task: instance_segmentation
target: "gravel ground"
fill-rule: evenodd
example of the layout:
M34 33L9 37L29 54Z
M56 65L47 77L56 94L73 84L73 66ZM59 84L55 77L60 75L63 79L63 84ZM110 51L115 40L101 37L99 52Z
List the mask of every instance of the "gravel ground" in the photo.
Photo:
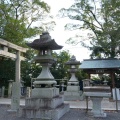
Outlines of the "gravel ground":
M89 114L90 111L89 110L87 114L86 111L82 109L70 109L70 111L64 115L64 116L59 119L62 120L120 120L120 110L119 112L113 111L106 111L107 115L107 117L103 118L96 118Z
M70 109L70 111L64 115L64 116L59 119L62 120L120 120L120 110L119 112L113 111L106 111L107 115L107 117L105 118L95 118L89 114L89 111L87 114L85 110L81 109L73 108L75 109ZM21 118L17 117L16 113L14 112L7 112L9 111L6 111L10 109L10 105L0 105L0 120L31 120L31 119L23 118ZM32 120L36 120L34 119L32 119Z

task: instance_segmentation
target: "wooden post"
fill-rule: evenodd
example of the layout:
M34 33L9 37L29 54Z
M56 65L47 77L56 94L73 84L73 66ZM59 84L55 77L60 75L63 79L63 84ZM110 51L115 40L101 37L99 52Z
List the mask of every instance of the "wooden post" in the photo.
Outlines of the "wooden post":
M116 111L118 111L118 104L117 97L117 93L115 85L115 81L114 78L115 80L114 76L114 72L111 73L112 85L112 90L114 87L115 93L114 91L115 97L116 107Z
M114 73L112 71L111 75L112 83L112 88L115 88L115 82L114 77Z
M88 75L88 79L92 78L89 76L91 76L89 72Z
M117 91L115 86L114 90L115 88L115 96L116 106L116 110L118 113L118 104Z

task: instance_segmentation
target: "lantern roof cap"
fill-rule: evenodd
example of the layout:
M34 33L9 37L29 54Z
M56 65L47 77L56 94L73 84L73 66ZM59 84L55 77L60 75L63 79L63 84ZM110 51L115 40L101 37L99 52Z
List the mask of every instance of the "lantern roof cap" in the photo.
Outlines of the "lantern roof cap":
M42 35L41 34L39 39L35 39L32 43L26 43L28 46L34 49L39 50L43 50L46 49L44 50L48 49L55 50L62 49L63 46L57 44L54 39L51 39L51 37L48 32L43 32Z
M80 63L80 61L77 61L75 56L73 55L69 61L65 63L67 64L65 65L79 65Z

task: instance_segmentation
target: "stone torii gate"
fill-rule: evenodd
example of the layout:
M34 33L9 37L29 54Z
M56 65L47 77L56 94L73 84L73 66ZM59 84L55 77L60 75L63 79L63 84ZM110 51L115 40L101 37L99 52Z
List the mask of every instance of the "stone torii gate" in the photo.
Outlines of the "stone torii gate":
M26 59L25 58L25 57L22 56L21 53L26 53L27 49L28 48L25 48L21 47L9 42L2 39L0 39L0 56L7 57L5 58L10 58L14 60L15 60L15 82L13 83L12 92L11 108L11 110L17 110L19 108L20 100L20 89L21 75L20 76L21 72L20 73L21 66L20 68L21 64L21 61ZM9 49L13 50L16 52L14 53L10 52Z

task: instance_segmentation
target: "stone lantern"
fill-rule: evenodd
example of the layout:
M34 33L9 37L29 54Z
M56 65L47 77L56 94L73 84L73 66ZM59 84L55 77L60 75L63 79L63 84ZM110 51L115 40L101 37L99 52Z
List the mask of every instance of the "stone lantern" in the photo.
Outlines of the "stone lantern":
M77 61L75 56L73 55L69 61L65 63L67 64L65 65L69 65L70 67L69 72L71 73L71 77L69 81L68 82L67 86L67 90L64 94L64 99L67 100L80 100L81 99L80 94L81 96L81 93L78 80L75 75L75 74L77 71L77 65L80 65L80 61Z
M33 118L48 119L57 120L69 110L69 106L68 104L64 104L64 100L62 95L61 97L59 94L59 88L54 87L56 83L55 79L54 78L49 69L51 66L55 61L55 60L52 56L52 50L58 50L62 48L62 46L58 45L51 37L48 32L45 32L40 35L40 39L37 39L35 40L31 43L27 43L28 46L34 49L38 50L38 54L35 58L34 56L34 61L38 63L42 66L42 70L40 74L35 80L33 83L34 85L34 89L32 89L31 98L27 98L25 102L25 108L22 110L21 115L23 117L29 118Z
M75 75L75 74L77 71L77 67L75 66L80 65L80 61L77 61L75 56L73 55L70 60L71 61L65 62L67 63L65 64L70 66L69 72L71 73L71 77L69 81L68 80L68 85L78 85L79 83L78 84L78 80Z
M37 39L35 40L31 43L27 43L28 46L34 49L38 50L38 55L32 59L36 62L39 63L40 63L41 67L42 65L42 70L40 74L35 80L33 83L35 88L33 89L32 93L32 97L47 97L51 94L52 94L53 89L55 89L56 92L54 93L58 94L58 91L56 91L56 88L52 87L56 84L56 82L54 78L49 69L51 66L55 61L56 60L52 57L51 53L52 55L52 50L58 50L62 48L63 47L59 45L53 40L52 40L50 35L46 32L44 33L40 36L40 39ZM47 90L48 94L49 95L46 95L46 92ZM46 88L46 91L45 90L41 88ZM52 97L56 96L55 95L51 96ZM41 93L39 91L40 89Z

